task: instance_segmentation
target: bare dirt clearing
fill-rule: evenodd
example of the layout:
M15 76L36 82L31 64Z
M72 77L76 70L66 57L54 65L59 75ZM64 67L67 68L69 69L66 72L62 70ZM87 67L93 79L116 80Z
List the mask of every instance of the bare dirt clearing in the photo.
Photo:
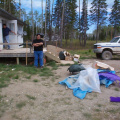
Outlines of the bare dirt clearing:
M61 66L56 70L54 70L54 75L52 76L46 77L42 77L38 75L31 75L30 79L26 79L24 74L20 74L22 75L16 80L11 80L11 81L8 87L2 88L0 92L1 96L4 96L1 98L0 111L1 109L0 116L0 120L64 120L116 120L120 120L120 103L114 103L110 102L110 96L119 97L120 97L120 88L118 85L114 84L110 86L106 89L104 85L101 86L101 89L102 93L98 93L92 92L93 93L88 93L85 99L81 100L73 96L72 91L73 90L68 89L66 90L65 86L63 86L57 83L63 80L70 75L68 71L67 70L68 66ZM98 60L109 65L115 68L115 71L120 71L120 61L118 60L111 60L107 61L103 60ZM85 65L91 66L93 62L96 59L90 59L88 60L84 60L80 61ZM120 73L119 72L116 74L120 76Z

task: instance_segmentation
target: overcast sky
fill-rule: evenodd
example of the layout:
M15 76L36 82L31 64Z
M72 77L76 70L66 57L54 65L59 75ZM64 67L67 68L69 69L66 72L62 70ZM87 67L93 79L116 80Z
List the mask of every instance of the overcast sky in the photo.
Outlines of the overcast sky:
M21 0L22 8L24 8L25 9L27 13L31 10L31 0ZM41 9L41 2L42 0L32 0L33 2L33 11L37 10L37 11L41 13L42 12ZM108 13L112 12L111 11L112 6L114 2L114 0L106 0L106 2L108 5L107 9ZM86 32L91 33L92 33L93 29L95 29L95 25L93 25L93 27L92 25L88 31ZM88 0L88 11L89 11L91 7L91 2L94 0ZM45 10L45 6L46 2L45 1L47 0L43 0L43 6L44 10ZM81 4L80 8L82 8L82 4L83 0L81 0ZM77 5L79 5L79 0L77 0ZM79 12L79 8L77 8L76 11ZM19 0L14 0L17 2L19 2ZM51 0L52 3L53 0ZM90 14L90 12L87 13ZM109 14L107 15L109 16ZM54 0L55 1L57 0Z

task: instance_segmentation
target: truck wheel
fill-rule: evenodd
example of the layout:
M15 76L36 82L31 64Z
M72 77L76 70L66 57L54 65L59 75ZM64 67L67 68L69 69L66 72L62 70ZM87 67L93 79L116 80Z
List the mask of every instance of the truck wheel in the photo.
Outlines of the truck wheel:
M112 53L109 51L104 51L102 54L102 59L104 60L108 60L112 59Z
M96 57L99 58L101 58L101 53L96 53Z

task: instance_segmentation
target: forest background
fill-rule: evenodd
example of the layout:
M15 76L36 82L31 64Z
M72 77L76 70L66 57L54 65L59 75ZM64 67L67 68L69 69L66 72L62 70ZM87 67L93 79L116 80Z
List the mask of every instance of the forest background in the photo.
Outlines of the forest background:
M120 0L114 0L111 8L108 8L107 0L37 0L36 4L41 7L39 8L41 9L34 9L34 0L29 0L25 3L31 6L29 6L30 10L29 11L25 8L21 7L23 6L23 1L21 0L0 0L0 8L1 8L15 16L25 22L26 24L24 27L24 31L26 31L28 35L24 36L24 41L29 40L27 41L31 41L33 40L36 33L42 33L46 36L44 38L48 45L49 44L56 44L56 40L58 46L65 48L73 49L93 47L93 44L99 41L109 41L115 36L120 35ZM94 27L92 31L93 32L88 33L94 24Z

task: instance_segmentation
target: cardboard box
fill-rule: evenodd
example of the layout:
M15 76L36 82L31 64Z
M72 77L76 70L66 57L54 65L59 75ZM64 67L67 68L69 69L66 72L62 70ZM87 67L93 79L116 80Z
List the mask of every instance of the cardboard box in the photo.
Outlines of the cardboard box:
M72 61L73 60L72 56L66 56L65 59L67 61Z

